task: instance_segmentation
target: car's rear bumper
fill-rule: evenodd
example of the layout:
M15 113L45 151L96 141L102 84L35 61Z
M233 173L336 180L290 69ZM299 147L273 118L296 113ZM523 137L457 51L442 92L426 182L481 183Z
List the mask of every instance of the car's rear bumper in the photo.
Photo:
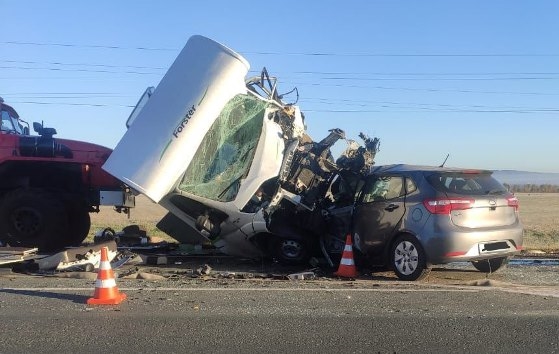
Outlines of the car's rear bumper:
M422 239L429 262L433 264L439 264L460 261L473 261L501 257L508 257L519 253L523 248L523 230L520 224L516 226L508 228L491 230L478 230L474 231L460 230L447 231L438 235L436 234L426 240Z
M522 247L517 247L509 240L504 241L500 241L477 243L475 244L465 253L461 251L455 252L449 252L442 255L440 263L447 263L459 261L474 261L502 257L509 257L519 253L522 249ZM493 245L499 245L497 249L492 249L488 250L486 247Z

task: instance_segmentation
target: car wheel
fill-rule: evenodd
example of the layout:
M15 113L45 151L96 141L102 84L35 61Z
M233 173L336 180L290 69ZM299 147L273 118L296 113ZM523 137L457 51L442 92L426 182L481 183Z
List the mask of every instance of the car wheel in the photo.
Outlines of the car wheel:
M294 265L296 264L300 264L307 260L309 252L308 247L305 243L299 240L278 238L274 243L273 248L273 252L275 256L281 263Z
M391 263L393 270L399 279L409 281L419 280L425 277L430 271L430 267L427 261L425 253L421 245L417 239L410 235L402 235L396 239L391 248Z
M499 257L495 258L477 261L471 261L472 264L478 271L486 273L491 273L505 267L504 266L508 263L509 259L508 257Z

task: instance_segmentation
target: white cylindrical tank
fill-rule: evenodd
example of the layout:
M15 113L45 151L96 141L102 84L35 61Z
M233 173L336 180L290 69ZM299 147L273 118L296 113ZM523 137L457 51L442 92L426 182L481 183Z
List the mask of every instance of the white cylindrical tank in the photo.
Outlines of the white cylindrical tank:
M139 192L158 202L170 191L187 168L205 135L227 102L237 94L246 92L245 79L249 69L249 63L241 56L232 50L216 42L202 36L193 36L188 41L151 96L120 141L104 165L103 169Z

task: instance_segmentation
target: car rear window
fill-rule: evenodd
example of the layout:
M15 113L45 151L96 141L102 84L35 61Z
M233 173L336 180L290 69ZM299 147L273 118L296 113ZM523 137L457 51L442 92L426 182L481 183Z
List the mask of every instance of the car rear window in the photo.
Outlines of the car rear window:
M508 192L506 188L502 184L492 177L490 172L471 173L461 172L436 172L426 175L427 180L437 191L447 193L469 195L504 194Z

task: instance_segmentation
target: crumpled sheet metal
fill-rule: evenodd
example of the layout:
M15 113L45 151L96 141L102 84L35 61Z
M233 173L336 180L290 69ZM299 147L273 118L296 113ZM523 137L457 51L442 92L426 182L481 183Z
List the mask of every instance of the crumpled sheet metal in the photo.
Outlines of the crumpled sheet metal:
M90 270L98 269L100 263L101 251L101 247L108 247L109 250L108 255L109 261L113 260L117 254L117 246L115 241L109 241L94 245L68 249L40 259L35 260L40 270L79 270Z

